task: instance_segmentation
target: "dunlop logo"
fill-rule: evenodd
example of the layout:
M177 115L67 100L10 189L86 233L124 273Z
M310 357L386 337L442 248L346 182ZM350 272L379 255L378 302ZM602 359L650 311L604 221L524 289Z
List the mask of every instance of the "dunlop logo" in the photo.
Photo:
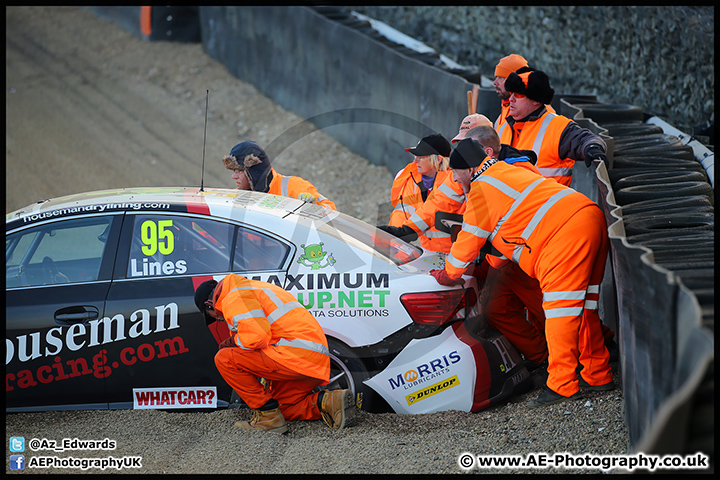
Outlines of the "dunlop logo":
M406 396L406 401L409 406L414 404L426 398L454 387L460 384L458 377L456 375L450 378L434 384L416 392L410 394Z

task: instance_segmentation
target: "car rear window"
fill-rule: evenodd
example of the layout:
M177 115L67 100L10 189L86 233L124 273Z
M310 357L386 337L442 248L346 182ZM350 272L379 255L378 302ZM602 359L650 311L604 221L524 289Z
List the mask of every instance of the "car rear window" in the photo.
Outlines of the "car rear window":
M411 262L422 255L422 249L403 241L384 231L370 226L366 223L346 215L339 215L316 228L320 231L339 239L348 244L388 260L397 265L401 265Z

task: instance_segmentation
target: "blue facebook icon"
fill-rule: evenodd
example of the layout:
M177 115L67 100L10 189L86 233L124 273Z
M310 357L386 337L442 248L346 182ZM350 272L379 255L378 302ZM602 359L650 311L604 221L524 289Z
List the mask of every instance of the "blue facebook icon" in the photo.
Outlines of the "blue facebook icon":
M23 455L11 455L9 459L9 465L11 470L24 470L25 466L25 456Z

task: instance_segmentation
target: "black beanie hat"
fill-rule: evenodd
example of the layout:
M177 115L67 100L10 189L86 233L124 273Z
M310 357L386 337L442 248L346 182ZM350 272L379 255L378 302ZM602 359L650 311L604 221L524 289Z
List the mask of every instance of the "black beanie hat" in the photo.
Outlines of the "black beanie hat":
M244 171L250 182L252 190L260 192L267 192L269 189L271 166L271 162L265 151L255 141L245 141L234 146L229 155L223 156L223 161L227 169Z
M534 71L525 71L521 73L513 72L506 79L504 87L508 92L521 94L526 96L532 100L542 103L546 105L551 103L554 95L554 90L550 86L548 77L543 71L536 70Z
M452 169L467 169L479 166L487 156L483 150L483 146L478 141L471 138L465 138L458 143L455 149L450 155L449 166Z
M433 134L428 136L423 137L415 147L410 148L406 148L406 151L416 156L426 156L434 154L446 157L450 155L452 149L450 144L444 136L440 134Z
M210 294L212 293L218 282L214 280L207 280L199 285L195 292L194 299L196 306L200 312L204 315L207 326L208 325L216 321L216 319L208 315L205 311L205 303L209 298Z

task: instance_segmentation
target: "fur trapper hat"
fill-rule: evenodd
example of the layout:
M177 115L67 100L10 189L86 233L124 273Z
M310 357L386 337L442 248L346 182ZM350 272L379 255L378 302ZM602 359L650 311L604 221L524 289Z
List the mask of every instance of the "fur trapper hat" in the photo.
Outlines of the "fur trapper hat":
M514 72L510 74L505 82L504 88L509 92L524 95L533 100L547 105L551 103L554 95L554 90L550 86L548 77L543 71L536 70L534 71L528 71L519 74Z
M243 171L249 180L252 190L266 193L269 189L269 181L271 169L271 162L265 151L255 141L245 141L234 146L229 155L225 155L222 160L227 169L234 170Z

